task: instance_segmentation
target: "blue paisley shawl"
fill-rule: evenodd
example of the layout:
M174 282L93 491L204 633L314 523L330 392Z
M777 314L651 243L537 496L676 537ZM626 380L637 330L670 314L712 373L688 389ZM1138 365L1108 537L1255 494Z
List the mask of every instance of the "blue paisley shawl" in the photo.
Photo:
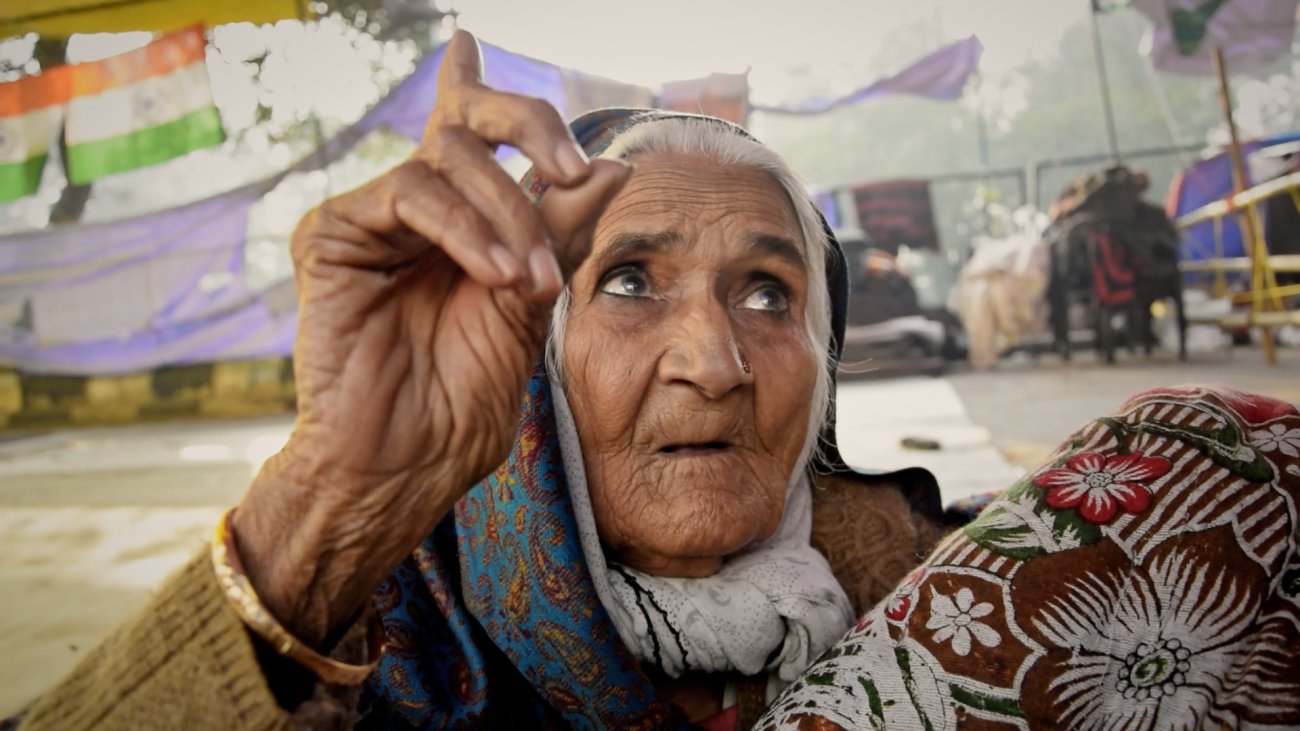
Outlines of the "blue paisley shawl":
M587 573L564 477L549 386L540 368L528 383L516 444L507 462L465 496L455 510L380 587L375 599L387 636L385 655L367 690L362 728L421 729L468 727L517 728L684 728L675 708L659 699L634 658L621 643Z
M584 559L561 460L548 375L539 363L527 385L516 442L507 461L485 480L470 490L447 519L383 582L375 598L388 639L385 653L362 698L362 729L526 728L659 729L686 728L685 720L675 706L659 698L637 660L624 646L598 597ZM620 131L646 120L694 116L637 109L610 109L587 114L571 123L574 136L590 156L598 155ZM838 359L847 301L847 278L843 255L830 229L827 268L833 318L830 351ZM835 445L833 418L823 435L823 449L816 468L823 473L848 472ZM930 483L912 497L918 508L931 515L939 514L937 487ZM538 201L546 184L530 171L521 184ZM742 129L721 120L711 120L747 136Z

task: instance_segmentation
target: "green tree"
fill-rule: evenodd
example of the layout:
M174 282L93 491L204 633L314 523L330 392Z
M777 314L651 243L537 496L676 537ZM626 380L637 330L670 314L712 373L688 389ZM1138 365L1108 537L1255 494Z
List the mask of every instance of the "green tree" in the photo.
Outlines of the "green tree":
M997 77L974 80L962 104L902 97L869 102L809 119L757 115L752 124L761 137L783 153L808 180L824 186L895 177L925 177L980 168L977 114L984 107L992 169L1022 169L1035 161L1107 152L1105 123L1087 18L1081 18L1064 33L1056 50ZM1097 16L1121 152L1178 145L1199 146L1222 142L1225 132L1213 77L1185 77L1151 70L1138 48L1149 23L1133 9L1121 8ZM1276 133L1293 129L1297 122L1296 99L1300 98L1300 62L1287 61L1260 79L1235 78L1233 82L1239 118L1246 136ZM888 44L871 58L862 78L880 77L950 41L931 21L921 20L890 34ZM1196 156L1169 155L1125 159L1151 174L1153 195L1160 196L1173 174ZM1044 205L1073 177L1105 163L1045 169L1041 186ZM998 194L1005 202L1018 203L1016 187L1007 180L998 182ZM979 87L994 89L983 95Z
M1222 124L1213 79L1178 76L1151 70L1138 50L1148 23L1135 12L1122 10L1098 16L1106 70L1121 153L1148 148L1205 144L1210 132ZM1027 108L993 138L992 146L995 165L1023 166L1037 160L1105 153L1107 148L1104 113L1089 28L1083 20L1066 31L1056 55L1020 69L1028 83ZM1133 159L1132 164L1149 170L1157 194L1189 159L1169 154L1158 158ZM1042 181L1044 204L1075 175L1103 164L1093 162L1085 166L1048 169Z

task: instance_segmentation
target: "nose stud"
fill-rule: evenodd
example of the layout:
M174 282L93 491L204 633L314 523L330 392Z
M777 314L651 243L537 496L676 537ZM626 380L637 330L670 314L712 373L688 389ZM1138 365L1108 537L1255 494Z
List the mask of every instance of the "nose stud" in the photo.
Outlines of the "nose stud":
M751 373L751 367L748 361L742 356L740 360L743 372L747 374Z

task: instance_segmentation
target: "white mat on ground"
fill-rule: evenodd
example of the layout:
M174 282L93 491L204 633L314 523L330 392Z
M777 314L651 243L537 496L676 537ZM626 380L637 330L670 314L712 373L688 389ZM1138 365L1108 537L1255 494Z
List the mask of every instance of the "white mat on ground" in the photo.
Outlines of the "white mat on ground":
M1009 463L995 447L988 430L972 422L955 390L944 378L910 378L840 383L838 389L838 438L845 460L854 467L871 470L887 470L918 466L925 467L937 476L945 504L969 495L1008 488L1024 471ZM906 449L900 443L907 436L937 441L941 448L934 451Z

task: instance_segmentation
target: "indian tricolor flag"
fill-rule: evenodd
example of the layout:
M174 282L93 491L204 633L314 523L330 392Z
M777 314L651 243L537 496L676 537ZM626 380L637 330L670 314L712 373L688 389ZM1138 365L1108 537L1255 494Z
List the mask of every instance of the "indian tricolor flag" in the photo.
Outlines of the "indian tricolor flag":
M71 95L65 115L68 177L73 184L83 184L108 175L162 162L201 148L221 144L225 135L212 96L205 60L206 41L201 26L171 33L133 52L71 67Z
M53 138L57 135L59 116L68 97L68 67L56 67L38 75L25 77L13 82L0 83L0 201L16 199L36 192Z

